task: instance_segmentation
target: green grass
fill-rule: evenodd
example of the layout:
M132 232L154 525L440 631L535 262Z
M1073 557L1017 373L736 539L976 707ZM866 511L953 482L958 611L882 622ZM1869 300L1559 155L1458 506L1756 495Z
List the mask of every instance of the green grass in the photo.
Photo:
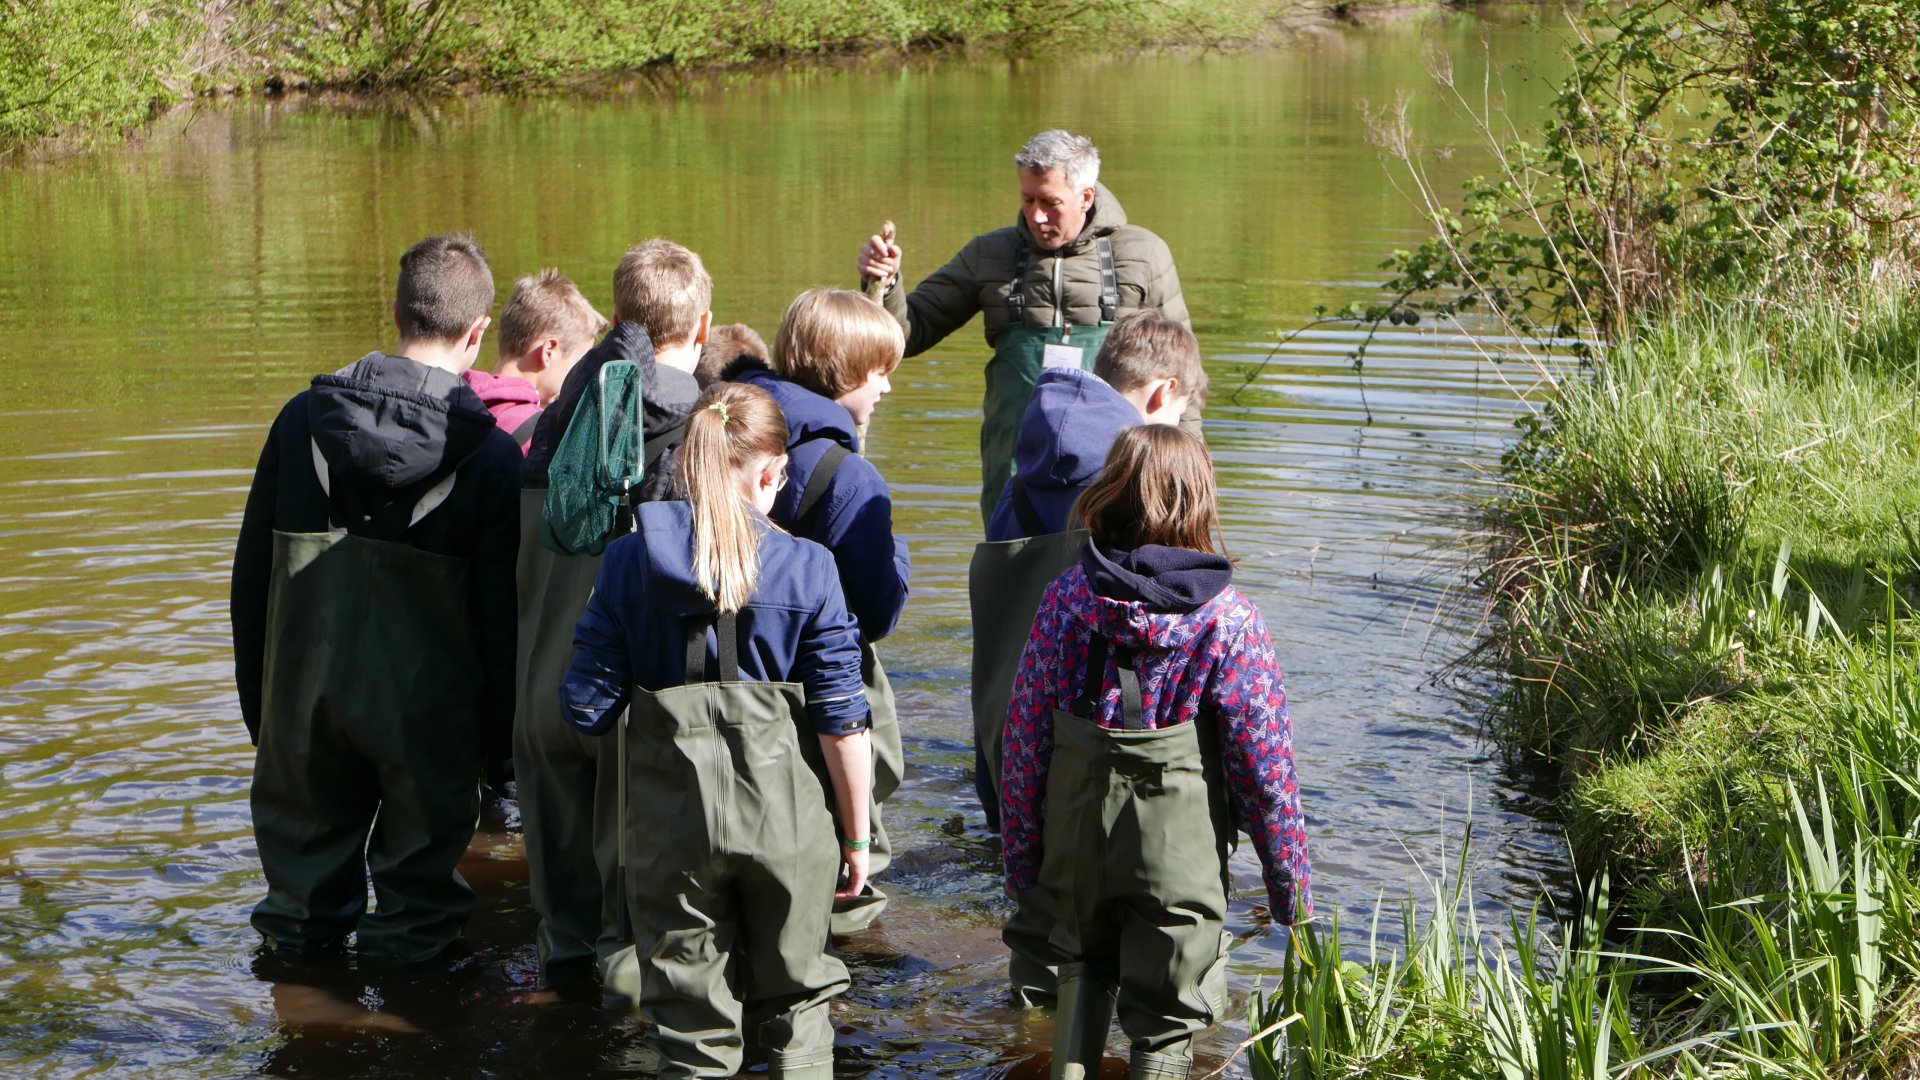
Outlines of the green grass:
M1341 946L1338 928L1299 932L1284 979L1254 1003L1254 1030L1299 1014L1255 1053L1258 1077L1920 1077L1917 916L1920 906L1920 505L1920 297L1908 280L1862 280L1850 291L1683 302L1615 343L1588 373L1565 380L1504 462L1505 492L1490 509L1491 656L1514 678L1490 719L1491 733L1517 753L1545 756L1566 775L1562 810L1577 863L1594 881L1579 917L1549 933L1531 918L1490 933L1452 889L1437 888L1426 923L1404 914L1405 949Z

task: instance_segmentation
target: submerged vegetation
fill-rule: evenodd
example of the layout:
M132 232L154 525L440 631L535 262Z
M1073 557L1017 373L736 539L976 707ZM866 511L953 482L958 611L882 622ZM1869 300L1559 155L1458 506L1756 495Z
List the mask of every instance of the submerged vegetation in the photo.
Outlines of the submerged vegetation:
M663 66L706 66L860 50L995 45L1017 53L1162 44L1207 45L1262 40L1298 18L1346 13L1353 5L1327 0L714 0L692 4L642 0L0 0L0 150L29 146L61 134L97 137L127 131L159 109L202 93L310 88L393 89L445 88L512 89L565 85ZM1381 0L1374 7L1424 3L1428 0Z
M1588 893L1571 923L1486 928L1443 887L1424 923L1408 907L1400 947L1355 949L1334 927L1298 931L1285 977L1252 1004L1258 1077L1920 1077L1920 357L1920 6L1876 0L1643 0L1592 6L1545 132L1507 142L1498 111L1482 118L1502 171L1470 183L1456 211L1426 184L1417 137L1393 109L1373 116L1380 147L1403 164L1434 218L1433 240L1391 258L1388 299L1333 315L1372 324L1485 312L1520 338L1578 338L1585 365L1571 377L1540 369L1552 388L1504 460L1499 493L1486 509L1487 660L1511 677L1488 719L1489 735L1513 753L1548 760L1565 779L1561 811Z

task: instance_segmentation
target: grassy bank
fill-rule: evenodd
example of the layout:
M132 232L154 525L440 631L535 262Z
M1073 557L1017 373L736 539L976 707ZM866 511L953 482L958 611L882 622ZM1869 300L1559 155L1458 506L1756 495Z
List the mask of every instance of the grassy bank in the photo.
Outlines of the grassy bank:
M1587 377L1566 379L1505 461L1505 493L1490 511L1495 660L1515 677L1494 719L1496 737L1517 751L1543 755L1566 772L1565 816L1580 865L1596 883L1579 920L1548 935L1526 921L1485 933L1455 895L1439 894L1432 921L1405 927L1411 945L1395 956L1341 954L1336 929L1296 938L1297 969L1255 1009L1257 1026L1300 1016L1267 1045L1263 1076L1920 1076L1916 919L1920 905L1920 625L1920 295L1905 279L1726 301L1685 300L1622 336Z
M1269 42L1313 21L1357 17L1366 12L1435 6L1432 0L1374 0L1366 5L1319 0L714 0L697 4L650 0L0 0L0 150L35 146L57 136L99 138L130 130L155 112L195 95L307 88L522 89L571 85L657 67L706 67L833 53L987 47L1033 55L1065 49L1121 49L1155 45L1227 45Z

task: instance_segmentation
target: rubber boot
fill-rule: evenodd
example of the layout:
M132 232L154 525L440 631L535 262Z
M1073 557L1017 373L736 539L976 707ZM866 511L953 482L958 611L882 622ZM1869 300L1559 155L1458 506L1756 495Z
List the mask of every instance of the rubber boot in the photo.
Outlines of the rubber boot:
M1130 1080L1184 1080L1189 1076L1191 1067L1191 1046L1190 1041L1180 1049L1156 1052L1134 1049L1131 1054L1128 1073Z
M1063 975L1059 983L1052 1074L1054 1080L1085 1080L1099 1075L1115 1007L1115 988L1109 984L1083 975Z

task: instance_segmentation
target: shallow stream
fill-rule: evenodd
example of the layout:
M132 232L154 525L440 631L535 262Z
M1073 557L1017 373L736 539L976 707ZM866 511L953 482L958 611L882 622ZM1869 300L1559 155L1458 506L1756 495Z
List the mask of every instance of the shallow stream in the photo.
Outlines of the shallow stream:
M1364 405L1341 332L1303 336L1235 397L1280 330L1367 292L1386 253L1421 239L1420 213L1366 143L1361 101L1386 105L1404 90L1434 183L1445 194L1488 163L1470 126L1431 88L1426 55L1448 56L1477 99L1489 57L1516 117L1536 115L1559 40L1518 18L1438 17L1327 35L1278 53L811 69L580 98L364 104L260 102L205 107L126 149L0 170L0 331L7 376L0 481L0 1067L11 1074L184 1076L632 1075L640 1066L638 1023L536 992L524 863L507 814L492 817L466 864L483 902L464 956L402 977L256 972L247 912L262 889L246 805L252 756L233 693L226 609L228 563L251 470L272 413L309 379L390 342L387 306L397 254L428 232L470 229L486 246L504 294L513 276L557 264L607 309L611 266L630 243L661 233L699 250L716 280L716 322L747 321L769 338L786 301L809 284L846 284L861 237L893 218L915 281L976 233L1014 220L1012 152L1034 130L1065 125L1093 135L1125 211L1172 245L1215 388L1207 419L1240 586L1263 607L1288 677L1320 905L1352 926L1451 867L1471 818L1470 897L1492 919L1554 891L1566 868L1530 780L1505 769L1476 736L1477 680L1434 680L1473 640L1459 521L1511 433L1532 375L1489 358L1500 343L1430 326L1384 334L1368 352ZM852 946L856 988L836 1009L841 1073L872 1076L1024 1074L1048 1033L1004 1005L997 849L982 829L968 774L966 562L978 534L975 444L983 347L977 323L902 368L875 424L871 456L895 489L897 524L913 545L913 599L883 654L900 695L912 775L889 812L901 849L890 880L897 907ZM1234 989L1241 996L1280 962L1287 939L1248 914L1263 899L1251 851L1236 856ZM1245 1030L1234 1022L1209 1035L1204 1056L1216 1062Z

